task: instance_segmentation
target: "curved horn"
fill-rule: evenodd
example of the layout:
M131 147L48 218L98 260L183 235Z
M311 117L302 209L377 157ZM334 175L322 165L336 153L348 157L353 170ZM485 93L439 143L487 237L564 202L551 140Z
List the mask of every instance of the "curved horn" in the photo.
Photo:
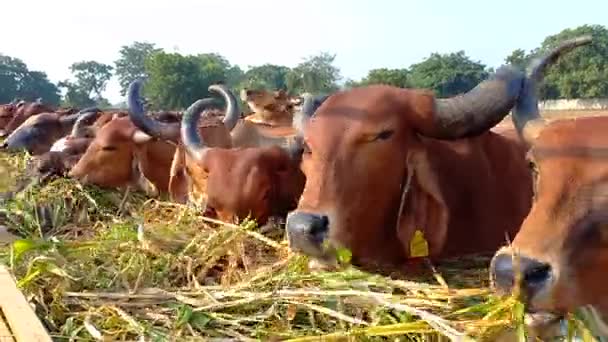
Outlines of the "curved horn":
M203 111L215 104L214 99L210 98L199 100L192 104L183 114L181 126L181 138L188 154L193 158L200 161L203 160L208 148L202 140L198 133L198 122Z
M128 89L127 95L127 99L129 111L129 116L134 125L146 134L164 140L172 141L177 143L179 139L179 123L164 123L156 121L145 114L142 101L140 94L143 81L141 80L136 80L131 83Z
M419 133L429 137L448 140L457 139L479 135L499 123L511 110L517 103L520 94L527 80L524 73L512 66L502 66L488 79L482 82L470 91L465 94L447 99L437 99L434 103L434 114L431 122L426 118L419 121L416 126ZM554 62L558 55L573 48L590 42L591 37L583 37L565 43L553 51L542 64L545 66Z
M98 118L97 117L100 112L94 111L89 111L91 112L86 112L77 118L75 123L70 134L73 137L82 137L84 129L87 125L91 125L92 123L93 122L89 122L94 118Z
M226 107L223 122L229 132L235 127L237 123L240 118L240 111L238 102L236 98L232 92L224 85L219 84L215 84L208 87L209 92L215 92L223 97L226 103Z
M66 124L74 124L75 121L82 115L86 113L99 113L102 111L96 107L89 107L84 109L83 109L76 113L68 115L63 116L59 118L60 122Z
M561 55L581 46L590 44L593 41L591 36L587 35L564 41L542 57L534 59L530 64L528 68L528 76L524 84L522 95L518 101L513 111L512 120L520 136L526 143L531 144L541 132L546 122L541 116L538 107L538 84L544 79L544 75L548 66L557 62Z

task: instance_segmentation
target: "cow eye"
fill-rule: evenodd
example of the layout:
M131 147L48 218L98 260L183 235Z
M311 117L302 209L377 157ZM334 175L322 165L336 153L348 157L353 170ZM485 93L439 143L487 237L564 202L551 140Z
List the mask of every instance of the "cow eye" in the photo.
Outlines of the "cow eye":
M394 131L392 130L384 130L377 135L374 140L386 140L390 138L394 133Z
M102 150L107 151L112 151L116 150L116 147L114 146L104 146L103 145Z

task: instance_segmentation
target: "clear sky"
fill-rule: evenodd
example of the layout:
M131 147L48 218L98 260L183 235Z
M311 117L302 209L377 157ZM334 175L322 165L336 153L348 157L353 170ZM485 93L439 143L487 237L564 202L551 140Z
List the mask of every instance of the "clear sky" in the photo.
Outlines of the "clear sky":
M337 54L336 62L345 78L359 79L370 69L381 67L398 68L418 62L433 52L452 52L462 49L472 58L494 67L501 65L508 54L516 48L529 50L538 46L547 35L554 34L565 28L588 24L608 24L608 0L521 0L499 1L463 0L308 0L304 1L282 0L150 0L146 1L112 0L3 0L1 6L0 53L20 58L33 70L45 71L54 82L69 78L69 64L83 60L94 60L114 65L120 47L136 40L152 42L169 51L177 51L183 54L213 52L221 53L233 64L238 64L244 69L251 65L270 63L294 66L305 57L325 50ZM113 102L121 101L117 82L113 78L104 95Z

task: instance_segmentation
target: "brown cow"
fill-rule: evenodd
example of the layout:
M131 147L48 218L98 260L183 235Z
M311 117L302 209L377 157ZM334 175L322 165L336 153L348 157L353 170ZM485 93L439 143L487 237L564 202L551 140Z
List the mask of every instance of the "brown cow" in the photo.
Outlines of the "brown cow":
M51 113L55 109L39 100L37 101L28 103L23 101L16 105L14 114L12 118L0 132L0 137L5 137L9 135L19 127L23 123L29 118L34 115L42 113Z
M431 92L380 85L356 88L331 95L319 108L311 119L303 125L305 148L301 167L306 177L306 185L297 209L287 217L287 230L291 247L329 265L336 265L336 249L342 247L351 250L353 264L374 271L403 271L409 259L427 255L433 260L476 253L493 252L505 242L505 236L514 236L531 206L532 196L532 180L525 157L526 149L514 133L510 135L487 130L502 120L516 103L525 78L524 73L514 67L503 66L491 77L466 94L448 99L435 99Z
M82 156L69 172L68 176L78 179L84 183L90 183L109 188L120 188L133 185L151 196L157 196L161 192L166 192L168 188L169 172L175 148L171 143L157 140L139 130L128 117L119 117L108 122L97 131L94 138Z
M31 116L9 135L1 147L9 151L17 151L26 150L33 155L39 155L49 151L55 141L63 137L71 131L76 120L85 113L92 112L97 112L100 110L94 107L85 109L77 113L68 115L60 115L54 112L50 113L42 113Z
M186 153L182 162L194 196L205 194L207 214L213 215L224 221L230 222L248 217L256 220L258 224L264 225L270 217L284 217L288 210L294 209L304 184L304 176L299 169L299 153L295 150L278 146L234 148L209 147L199 135L195 124L199 119L200 114L212 103L210 98L194 102L184 114L181 127L181 139L185 145Z
M530 166L534 176L535 196L532 208L510 246L503 248L496 253L491 264L491 275L498 292L510 292L515 285L532 318L541 315L558 319L565 313L587 305L588 312L594 312L605 321L608 317L608 288L603 282L608 265L608 205L607 198L608 163L606 159L608 148L608 140L605 133L608 128L608 117L584 117L547 122L539 114L536 90L537 83L541 81L545 63L537 63L528 80L525 95L515 109L512 118L522 138L530 148L529 153ZM571 46L591 43L591 37L582 37L561 44L556 50ZM600 323L599 331L608 338L608 325ZM549 57L556 60L559 55L553 50Z

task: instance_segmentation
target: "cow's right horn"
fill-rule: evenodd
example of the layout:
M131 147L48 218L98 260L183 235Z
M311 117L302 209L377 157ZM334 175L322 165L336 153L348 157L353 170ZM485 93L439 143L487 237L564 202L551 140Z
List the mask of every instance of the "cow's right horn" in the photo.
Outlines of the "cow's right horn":
M224 85L216 84L209 86L208 91L215 92L221 95L226 103L225 114L223 120L224 125L230 132L235 127L237 123L240 118L240 114L239 105L237 100L233 93Z
M127 99L129 111L129 117L135 126L148 135L164 140L171 141L177 143L179 139L179 123L163 123L153 119L146 115L144 110L140 93L143 82L142 80L135 80L129 86L127 94Z
M435 99L431 106L432 110L432 115L420 115L413 118L413 123L419 133L428 137L449 140L475 136L481 134L497 124L507 115L519 101L519 97L524 87L529 86L535 87L534 83L539 79L546 66L554 63L560 55L573 49L591 42L591 36L585 36L565 41L547 55L539 60L528 78L522 71L512 66L501 66L494 75L481 83L465 94L446 99ZM520 132L530 119L516 121ZM528 111L534 119L534 114ZM539 123L538 119L533 121Z
M181 126L181 139L186 148L187 153L193 158L199 161L203 159L208 149L205 143L199 135L198 130L198 122L203 111L210 107L215 105L214 99L210 98L205 98L207 99L198 100L189 107L183 114Z

